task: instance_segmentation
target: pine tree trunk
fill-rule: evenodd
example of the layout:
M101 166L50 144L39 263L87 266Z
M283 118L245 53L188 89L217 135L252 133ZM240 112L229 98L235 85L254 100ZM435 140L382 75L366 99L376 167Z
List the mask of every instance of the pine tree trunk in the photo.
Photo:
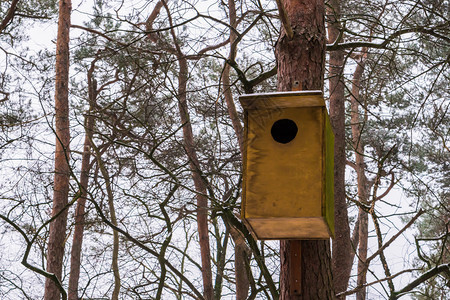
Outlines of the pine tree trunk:
M283 2L294 34L291 41L283 28L276 47L276 53L278 68L278 91L289 91L294 89L307 90L323 90L325 50L325 27L324 20L325 8L323 0L287 0ZM288 241L280 242L281 269L280 274L280 299L334 299L334 293L331 270L331 262L330 245L328 240L296 241ZM300 243L301 250L301 282L300 289L290 286L290 276L293 267L297 267L290 255L292 247L298 247Z
M222 83L224 91L224 95L227 106L228 113L232 122L233 128L237 137L241 153L243 153L243 130L242 125L237 113L234 101L232 95L230 81L230 65L226 64L223 71L222 76ZM236 15L236 10L234 0L229 0L228 2L229 8L230 27L235 28L237 24ZM236 33L232 30L230 30L230 50L229 59L234 60L236 53L237 47L233 45L236 39Z
M230 227L231 235L235 245L234 254L235 252L235 266L236 294L236 300L243 300L247 299L250 284L245 261L250 251L243 236L236 231L231 225ZM222 82L224 91L224 95L227 106L228 113L231 119L234 131L237 137L241 154L243 153L243 148L244 144L243 139L243 129L237 113L231 90L230 77L230 65L226 64L222 74ZM237 23L235 1L233 0L228 0L230 26L236 28ZM237 47L233 44L236 40L236 33L230 29L230 50L229 59L234 61Z
M212 273L210 247L208 224L208 209L207 186L201 175L200 165L195 147L194 138L192 127L190 120L187 99L187 93L188 67L187 60L182 52L175 33L172 18L166 2L159 1L152 12L147 21L147 30L151 29L153 22L163 6L164 6L168 14L169 23L171 28L171 33L174 43L173 53L176 53L179 66L178 83L178 106L181 124L183 125L183 133L184 147L188 157L191 173L195 188L197 201L197 228L199 236L199 241L201 261L201 268L204 298L207 300L213 300L214 291L212 283ZM149 38L154 41L158 39L154 35Z
M107 190L108 205L111 223L117 227L118 225L115 209L114 202L114 197L111 185L111 179L104 163L101 157L101 154L97 147L93 144L93 140L91 138L91 144L94 148L98 165L105 182L106 192ZM119 244L119 235L118 231L114 230L113 233L113 242L112 261L111 265L112 265L114 280L114 287L113 292L111 298L113 300L118 300L121 284L121 280L120 276L118 260Z
M357 66L353 75L352 88L352 94L350 98L351 104L351 116L352 142L355 153L355 161L357 177L357 188L358 200L361 204L366 205L369 197L368 190L368 181L365 173L364 148L361 139L362 127L361 129L361 124L365 119L360 117L360 113L359 104L361 100L359 96L360 92L361 79L363 74L367 50L364 48L362 57ZM368 245L368 213L361 208L359 208L359 216L358 214L359 224L358 263L357 272L357 285L362 287L366 282L366 264ZM366 289L364 288L355 293L357 300L366 300Z
M234 251L235 259L235 269L236 287L236 291L235 300L244 300L248 298L249 286L250 286L249 275L247 270L246 259L249 259L250 250L246 243L245 239L240 232L231 226L230 228L231 235L235 245Z
M50 225L48 246L47 253L47 271L54 274L61 280L67 221L67 211L66 207L68 200L70 172L69 165L69 144L70 140L69 121L68 89L69 79L69 36L70 24L71 4L71 0L61 0L59 4L59 15L56 52L55 119L56 147L55 150L55 165L54 188L52 216L59 215ZM53 280L47 279L45 285L45 290L44 299L49 300L60 299L60 292Z
M88 116L86 121L87 125L86 131L86 135L84 143L84 150L82 156L82 162L80 180L80 189L81 195L77 202L77 205L75 213L75 222L72 247L71 252L71 260L69 281L68 298L70 300L78 300L78 286L80 273L82 244L84 233L84 223L85 207L87 196L86 192L88 187L89 173L90 149L90 141L88 135L88 130L92 131L92 117Z
M352 267L352 263L351 254L353 250L350 238L350 229L348 219L348 214L345 190L345 169L346 165L345 148L345 87L343 75L344 63L344 51L340 50L330 52L329 63L329 80L330 102L330 119L335 136L334 154L334 183L335 215L335 238L332 244L332 254L333 276L336 293L343 292L347 289ZM340 25L339 21L340 13L340 0L332 0L329 2L328 13L329 17L328 32L329 43L333 43L338 39L340 32Z
M207 188L206 184L201 176L200 166L195 146L192 128L190 121L187 102L186 93L188 70L187 62L186 58L180 55L178 58L180 69L178 79L178 104L183 131L184 143L185 150L188 156L190 166L192 173L192 177L197 195L197 222L199 237L200 250L202 265L202 273L204 296L206 300L213 300L212 274L210 248L208 225L208 209Z
M84 232L85 206L86 205L89 176L90 167L91 145L92 134L94 126L94 117L91 115L94 103L95 103L97 90L95 80L93 77L93 73L95 65L95 59L91 64L87 77L88 85L89 107L88 113L85 117L85 138L82 159L80 182L79 181L81 196L77 201L77 205L75 213L75 222L71 254L71 260L69 281L68 296L68 300L78 300L78 289L80 272L82 247Z

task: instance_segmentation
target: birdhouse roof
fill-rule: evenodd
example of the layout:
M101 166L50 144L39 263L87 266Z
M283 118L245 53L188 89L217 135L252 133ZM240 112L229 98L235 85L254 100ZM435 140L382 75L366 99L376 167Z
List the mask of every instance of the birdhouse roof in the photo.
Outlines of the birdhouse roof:
M247 110L264 109L287 108L298 107L302 107L325 106L325 103L322 91L318 90L310 90L308 91L294 91L282 92L266 93L246 94L239 97L240 102L243 108Z

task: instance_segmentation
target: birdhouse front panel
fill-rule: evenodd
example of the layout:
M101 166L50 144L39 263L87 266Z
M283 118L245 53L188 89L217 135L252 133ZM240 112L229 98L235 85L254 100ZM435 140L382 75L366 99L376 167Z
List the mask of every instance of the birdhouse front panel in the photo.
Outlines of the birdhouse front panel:
M242 215L251 231L260 239L304 239L329 238L334 228L332 208L327 202L332 196L332 165L331 169L331 182L329 173L330 163L326 163L334 157L329 154L332 149L333 138L323 99L320 94L297 92L289 95L283 93L240 96L245 112L245 132L244 175Z

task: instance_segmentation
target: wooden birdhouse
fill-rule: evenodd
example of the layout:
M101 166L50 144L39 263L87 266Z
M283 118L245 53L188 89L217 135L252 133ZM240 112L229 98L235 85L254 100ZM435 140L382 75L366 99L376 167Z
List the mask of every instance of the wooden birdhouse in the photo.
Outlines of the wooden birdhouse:
M257 239L326 239L334 236L334 185L333 180L334 138L323 96L321 91L296 91L259 94L240 95L240 101L244 109L245 119L245 141L243 159L244 174L243 181L242 216L250 230Z

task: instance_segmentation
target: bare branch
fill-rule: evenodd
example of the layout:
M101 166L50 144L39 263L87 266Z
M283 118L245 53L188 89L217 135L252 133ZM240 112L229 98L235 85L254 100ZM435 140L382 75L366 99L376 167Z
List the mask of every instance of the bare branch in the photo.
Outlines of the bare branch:
M386 243L367 259L367 263L368 262L374 259L379 253L385 249L390 246L390 244L396 240L402 233L412 225L413 225L416 220L425 212L424 210L420 210L401 230L390 239Z
M421 27L410 28L399 30L393 33L386 38L384 38L384 41L380 43L367 42L363 41L350 42L337 44L327 44L327 51L332 51L346 49L350 49L362 47L372 48L379 49L386 49L391 42L395 39L405 34L412 33L422 33L436 37L441 39L447 42L450 42L450 38L447 37L438 33L434 30L435 28L428 29L423 26L419 26Z
M386 277L379 280L374 281L360 286L358 286L351 290L340 293L336 295L339 298L341 298L345 296L351 295L356 293L362 289L379 283L383 282L387 280L391 280L400 275L406 273L415 271L415 269L406 269L408 270L403 270L393 275L388 278Z
M395 186L396 182L394 179L394 174L395 173L391 172L391 180L390 185L382 195L376 197L376 200L379 200L383 198L391 191L394 186Z
M20 0L13 0L9 9L5 17L1 23L0 24L0 33L5 30L10 23L11 23L17 9L17 5L19 1Z
M443 264L436 267L426 272L417 278L406 286L400 290L395 292L391 295L390 300L394 300L399 298L403 296L415 288L429 279L443 272L450 272L450 263L446 263L448 264Z

